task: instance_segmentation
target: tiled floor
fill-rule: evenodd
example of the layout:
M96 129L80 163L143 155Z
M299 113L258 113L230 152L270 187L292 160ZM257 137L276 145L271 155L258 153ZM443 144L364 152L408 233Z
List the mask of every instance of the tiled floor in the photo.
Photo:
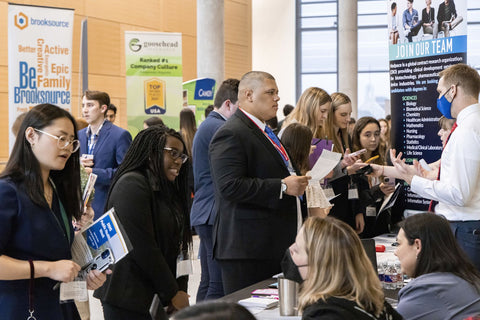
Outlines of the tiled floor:
M194 304L198 287L200 282L200 276L201 272L200 261L198 257L199 240L198 236L193 236L193 247L194 251L193 260L193 275L190 275L189 279L188 292L190 296L190 305ZM102 309L100 301L92 296L93 291L91 291L89 299L90 303L90 320L104 320L103 315Z

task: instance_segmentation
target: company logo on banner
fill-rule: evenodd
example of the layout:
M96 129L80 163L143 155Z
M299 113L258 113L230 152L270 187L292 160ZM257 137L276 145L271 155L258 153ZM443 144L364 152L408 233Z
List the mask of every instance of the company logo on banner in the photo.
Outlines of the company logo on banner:
M393 1L388 2L388 19L392 126L391 136L393 147L399 152L403 152L407 162L411 164L414 159L419 160L424 159L428 164L440 159L442 148L442 144L437 134L439 130L438 121L442 114L436 109L438 73L451 65L459 63L466 63L467 41L467 0L450 0L447 5L444 0L433 0L428 7L424 1ZM410 191L409 187L405 185L404 204L406 209L426 211L431 199L424 199Z
M71 103L71 69L73 26L74 11L69 9L51 8L9 4L8 21L8 45L9 121L10 127L18 115L27 111L36 104L49 103L65 108L70 111ZM16 137L10 136L10 149Z
M15 15L15 23L14 21L15 26L22 30L28 26L28 18L24 13L20 12L19 14Z
M182 105L182 59L181 34L177 33L143 32L135 32L125 31L125 40L127 99L127 106L128 128L133 137L143 128L143 120L153 116L160 116L164 123L171 128L179 128L179 115Z
M207 78L202 80L201 81L197 80L195 88L195 94L194 99L197 100L213 100L214 98L214 93L215 81L216 80Z
M215 92L216 81L211 78L202 78L198 79L192 80L183 83L183 107L187 107L194 111L197 123L197 127L205 118L205 110L209 105L213 105Z
M141 48L142 47L141 44L138 44L139 40L140 39L135 38L130 40L129 45L130 50L134 52L138 52Z

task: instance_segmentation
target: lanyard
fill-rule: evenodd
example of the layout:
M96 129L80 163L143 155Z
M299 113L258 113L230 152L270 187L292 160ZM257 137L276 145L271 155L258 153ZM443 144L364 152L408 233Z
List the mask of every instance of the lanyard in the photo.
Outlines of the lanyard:
M65 227L65 233L67 237L69 244L71 239L70 228L70 223L65 209L61 201L57 191L56 187L51 178L49 178L49 180L52 186L58 200L62 221ZM60 223L56 217L55 213L54 215L55 219Z
M257 127L269 140L280 154L287 165L287 169L289 167L288 162L289 162L289 158L287 153L285 149L279 140L278 143L271 138L265 131L266 130L262 130L252 118L247 114L241 110Z

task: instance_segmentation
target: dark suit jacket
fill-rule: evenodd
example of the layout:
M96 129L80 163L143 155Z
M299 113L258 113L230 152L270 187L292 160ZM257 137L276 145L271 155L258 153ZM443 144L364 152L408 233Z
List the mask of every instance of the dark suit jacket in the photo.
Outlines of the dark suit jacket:
M280 261L286 250L295 240L297 225L296 198L292 196L284 195L283 199L279 199L281 187L281 179L289 176L289 172L281 156L258 127L239 109L216 133L210 145L210 156L212 176L214 182L216 201L215 209L217 213L213 234L214 240L214 258L219 259L272 259Z
M9 178L0 179L0 255L5 255L12 258L26 261L30 259L35 260L54 261L71 259L71 242L73 238L73 227L69 223L67 232L69 232L71 241L68 241L65 231L65 226L62 220L57 195L53 197L52 209L36 205L29 197L22 182L16 183ZM76 319L72 314L77 314L75 306L71 303L59 304L59 290L51 290L57 281L46 277L35 279L35 291L34 298L36 319ZM0 319L25 319L28 314L28 295L29 279L24 280L0 281Z
M103 214L107 196L111 181L116 170L122 161L132 141L132 137L128 131L114 125L110 121L105 121L100 131L95 147L93 151L94 159L93 173L98 176L95 185L95 193L92 206L95 212L95 219L99 218ZM87 127L78 132L80 144L80 154L84 154L88 153L87 131Z
M140 313L147 314L154 295L158 294L163 305L167 306L173 296L180 290L187 291L187 277L176 278L176 261L180 247L180 231L175 218L173 201L158 191L153 191L148 180L144 174L136 171L124 174L113 187L107 203L108 208L114 207L120 221L133 247L132 251L123 259L115 265L112 275L108 276L106 283L99 289L95 291L95 296L103 301L115 306Z
M194 138L192 152L195 191L195 195L190 215L191 222L191 226L204 225L204 224L213 225L216 215L214 209L215 200L214 191L210 168L210 163L208 154L208 150L211 140L218 129L225 123L225 119L216 111L212 111L204 122L199 126Z

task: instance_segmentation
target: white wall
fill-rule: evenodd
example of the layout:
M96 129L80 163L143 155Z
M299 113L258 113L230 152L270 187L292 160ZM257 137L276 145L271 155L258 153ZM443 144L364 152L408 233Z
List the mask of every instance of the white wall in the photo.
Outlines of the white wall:
M279 120L284 118L282 110L285 104L291 104L295 106L296 102L295 93L295 67L296 63L295 58L295 0L252 0L252 70L266 71L270 73L275 77L279 90L279 95L281 99L279 105L278 115Z

